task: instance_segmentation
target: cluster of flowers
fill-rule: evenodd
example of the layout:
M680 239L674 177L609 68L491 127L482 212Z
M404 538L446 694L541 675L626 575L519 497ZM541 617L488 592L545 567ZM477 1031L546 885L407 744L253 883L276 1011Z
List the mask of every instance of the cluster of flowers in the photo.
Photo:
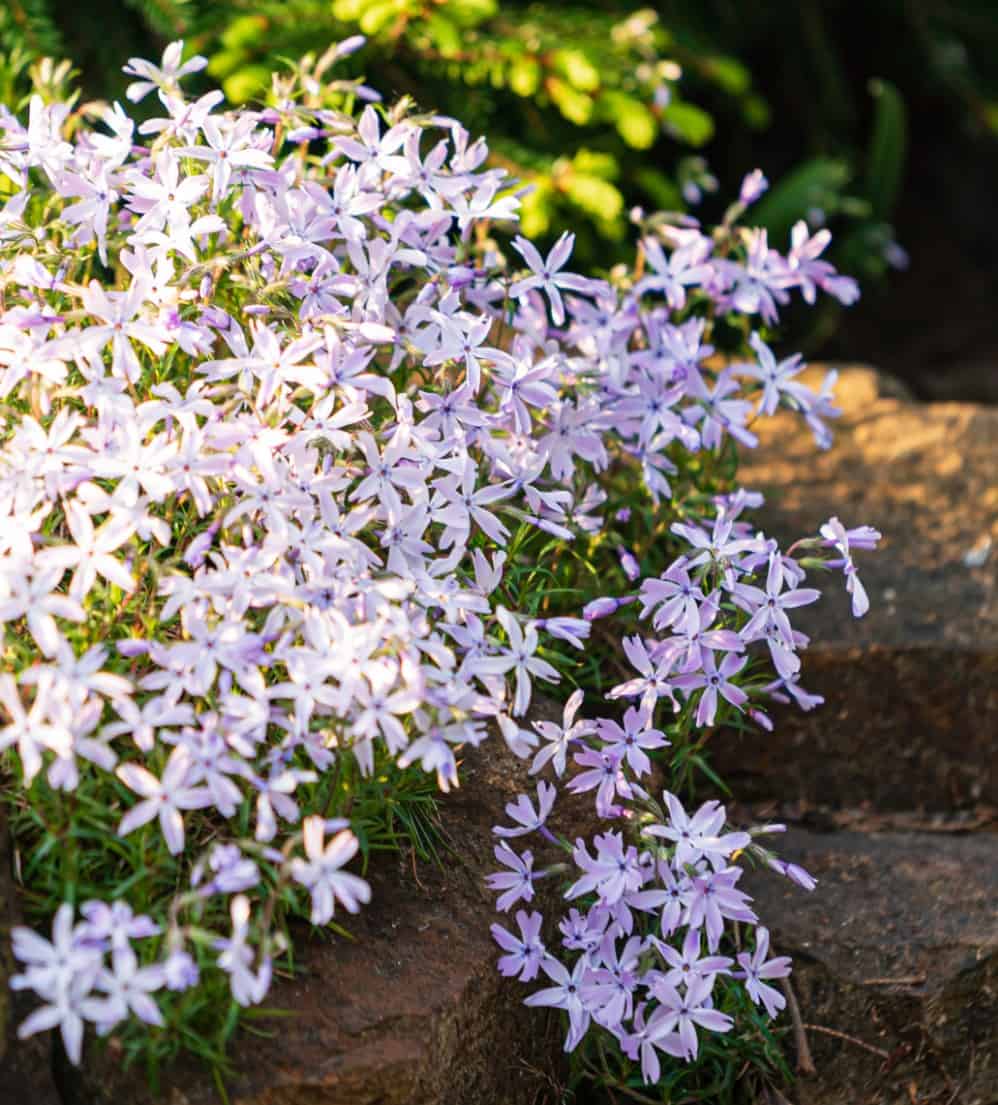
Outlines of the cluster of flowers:
M648 725L656 700L682 698L708 726L721 699L765 724L758 701L788 693L809 704L796 682L801 635L789 627L785 610L808 600L799 565L736 518L754 499L742 493L707 501L674 532L692 551L635 595L532 618L516 607L513 546L536 529L566 542L607 531L617 514L604 485L621 470L658 505L685 483L685 457L756 441L748 424L782 405L799 411L825 443L831 384L816 394L799 382L799 358L778 362L757 334L752 362L722 366L711 359L710 319L772 322L795 288L810 302L819 288L849 302L856 288L819 258L829 237L797 228L787 256L735 222L765 183L755 174L714 236L683 220L647 229L642 273L605 282L566 272L573 242L566 234L546 256L516 237L516 273L488 235L490 222L516 220L516 187L455 120L350 104L376 98L363 84L326 78L354 40L276 85L272 108L222 111L220 92L186 99L178 80L204 66L172 44L159 65L132 60L129 99L158 96L160 112L138 125L118 103L90 124L81 109L32 98L26 124L0 107L0 168L8 198L0 211L0 637L3 654L0 745L26 802L90 789L114 815L122 842L141 836L130 886L155 868L155 855L183 856L211 838L212 848L186 870L190 887L139 916L123 900L60 906L50 942L22 928L14 943L25 970L14 981L43 1000L20 1033L60 1026L71 1059L80 1060L84 1021L105 1033L131 1015L156 1026L167 995L195 986L206 969L225 971L240 1005L261 1001L283 941L273 919L295 887L307 892L315 925L369 900L368 884L344 870L359 848L349 822L325 819L321 785L348 760L370 774L379 756L434 772L443 791L458 783L456 751L496 730L521 757L539 747L538 735L522 726L535 680L558 681L541 639L585 647L593 616L639 597L667 638L626 645L640 676L614 692L641 700L623 721L547 729L533 765L564 771L572 744L596 730L600 745L578 744L575 789L594 787L603 814L649 798L623 770L647 771L646 751L666 744ZM701 811L694 850L637 850L612 832L575 854L587 873L572 892L598 901L565 932L570 947L582 949L582 997L565 998L575 1040L589 1016L618 1028L630 1016L633 965L683 925L716 948L721 917L749 918L727 863L739 837L713 838L724 811ZM727 965L683 943L700 979L678 999L678 975L641 973L691 1052L690 1023L723 1029L709 1009L709 980ZM668 893L660 941L615 947L632 911L658 908ZM664 1019L637 1008L627 1037L651 1073ZM536 941L536 918L524 918L523 968L572 986ZM779 679L736 685L749 644L768 645ZM851 549L870 541L831 522L827 536L861 606ZM205 941L197 907L208 899L224 902L232 930ZM530 896L530 859L503 845L518 887L502 904ZM733 630L727 598L745 615Z
M677 796L666 791L660 805L641 783L654 769L648 754L671 743L653 721L662 701L679 720L677 734L714 726L722 702L768 731L773 724L751 697L793 700L807 711L823 701L799 686L799 650L808 639L792 627L787 612L818 600L820 591L799 586L806 574L799 563L737 518L746 501L742 496L722 498L711 530L675 523L672 528L692 547L659 577L643 579L638 591L621 599L595 600L586 611L594 619L637 599L660 638L624 637L623 650L639 675L612 688L606 697L635 699L621 719L575 720L584 697L577 691L567 702L561 723L534 721L542 743L531 764L532 774L550 767L559 779L573 769L566 786L574 794L593 792L597 816L620 827L594 836L595 856L581 838L573 846L547 827L557 795L556 786L540 781L535 804L527 793L505 807L514 827L495 826L497 860L510 870L489 876L499 911L535 899L534 879L563 872L562 863L535 872L533 851L516 852L509 839L536 833L571 855L575 876L563 894L573 904L559 922L560 950L551 951L542 941L543 914L517 911L518 934L493 924L493 937L505 953L498 962L501 973L528 982L543 970L553 984L529 995L525 1003L563 1009L569 1018L565 1050L575 1050L593 1022L615 1038L624 1054L639 1062L645 1083L656 1083L662 1075L658 1051L685 1061L695 1060L699 1049L697 1028L725 1034L735 1023L714 991L720 978L743 987L771 1018L786 1006L785 996L767 982L790 975L788 957L768 959L769 937L739 883L743 873L740 856L766 866L811 891L816 882L803 868L780 859L755 838L786 829L779 823L730 832L724 807L708 800L690 817ZM798 548L833 548L838 556L823 562L843 568L856 617L866 613L869 601L856 573L851 550L875 547L880 535L868 526L848 531L832 517L817 538L798 541ZM741 926L755 926L754 951L717 955L725 936L733 947L740 945ZM765 648L767 662L751 678L744 676L753 644ZM747 581L765 573L765 588Z

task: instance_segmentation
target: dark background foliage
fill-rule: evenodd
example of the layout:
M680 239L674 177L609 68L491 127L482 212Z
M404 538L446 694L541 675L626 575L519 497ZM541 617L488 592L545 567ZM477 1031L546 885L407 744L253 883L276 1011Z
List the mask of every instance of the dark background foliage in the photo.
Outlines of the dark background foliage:
M836 260L864 283L861 306L821 317L808 336L812 355L861 356L904 376L921 395L998 399L997 225L991 211L998 170L998 8L992 0L777 0L754 6L731 0L663 0L644 8L618 0L538 4L508 0L6 0L0 7L0 95L6 103L26 92L29 62L41 56L68 57L79 70L86 96L122 97L121 62L130 55L156 57L165 42L178 36L212 60L205 79L221 83L231 100L265 99L269 72L285 60L360 31L370 40L350 64L388 95L412 94L421 105L459 116L472 131L487 133L496 157L536 186L526 212L528 232L545 239L570 226L579 236L577 255L592 268L625 256L630 206L690 208L707 220L719 213L746 171L760 165L775 186L755 214L781 243L795 218L822 215L837 234ZM911 257L906 271L888 271L902 257L895 242Z

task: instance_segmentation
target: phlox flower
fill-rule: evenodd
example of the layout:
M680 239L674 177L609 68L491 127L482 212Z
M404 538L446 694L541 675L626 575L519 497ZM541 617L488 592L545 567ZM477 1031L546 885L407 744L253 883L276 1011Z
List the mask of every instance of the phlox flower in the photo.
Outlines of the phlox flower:
M663 795L669 814L669 822L665 824L652 824L643 829L645 835L670 841L676 846L672 861L677 869L683 869L704 859L709 860L716 870L722 870L731 854L751 843L751 837L745 832L722 833L725 822L725 810L715 799L703 803L692 816L686 812L677 796L667 791Z
M759 925L755 931L755 948L752 953L744 952L738 954L737 961L745 975L746 989L754 1002L764 1006L768 1015L774 1018L786 1005L786 1000L783 994L768 984L767 980L787 977L791 970L789 957L777 957L767 961L769 949L769 930Z
M839 552L841 559L829 562L829 566L841 566L846 579L846 588L852 599L852 612L855 617L862 617L869 609L869 599L857 572L851 553L852 548L874 548L881 537L880 533L868 526L861 527L856 530L847 531L837 517L833 517L820 527L819 531L826 546L834 548Z
M657 984L653 992L660 1003L660 1009L666 1010L656 1031L664 1036L673 1031L677 1032L685 1058L691 1060L697 1057L699 1049L698 1026L711 1032L726 1033L735 1025L731 1017L713 1008L709 1002L714 980L713 976L701 976L691 981L683 994L670 984L663 982Z
M528 849L518 856L505 841L500 841L494 848L494 853L497 860L510 868L510 872L501 872L488 875L486 881L491 890L503 892L497 900L496 907L500 912L507 912L518 900L531 901L534 895L533 853Z
M538 830L544 825L553 807L557 792L556 787L542 780L537 785L537 809L527 794L520 794L516 801L507 803L505 809L506 815L518 824L512 828L497 826L493 828L494 834L501 837L510 838L530 833Z
M505 977L518 977L520 981L527 982L535 978L547 953L540 934L543 917L539 912L526 913L523 909L516 912L516 919L520 934L516 937L501 925L493 924L490 930L496 942L507 953L499 958L498 966L501 974Z
M641 776L651 771L651 761L646 752L666 747L670 744L661 731L651 727L651 711L637 707L630 707L625 711L622 725L612 719L604 718L597 719L597 733L605 748L623 759L636 776Z
M536 655L539 642L535 624L528 623L525 630L521 628L514 614L501 605L496 611L496 616L506 633L509 645L497 656L484 657L474 663L475 674L504 674L511 671L515 672L516 688L512 712L514 716L522 716L529 706L532 692L531 676L554 682L560 681L560 675L552 665Z
M530 768L531 774L536 774L550 763L559 777L565 774L568 753L574 743L581 743L585 737L595 731L595 723L587 719L574 720L582 704L584 695L582 690L578 689L567 699L563 712L561 724L545 720L534 721L533 725L536 730L547 743L541 747L535 756Z
M11 987L17 990L31 989L41 997L44 1003L27 1017L18 1027L18 1039L24 1039L38 1032L58 1027L71 1062L78 1064L81 1060L84 1020L98 1020L103 1006L92 992L101 969L102 953L81 939L81 932L73 925L73 907L64 903L58 909L53 920L51 942L29 929L19 926L12 930L14 957L25 966L22 972L11 977Z
M553 985L528 995L523 1001L529 1006L544 1006L565 1010L569 1019L569 1028L564 1047L565 1052L573 1051L582 1040L591 1020L591 1014L582 999L582 991L590 971L583 956L579 958L571 972L554 957L545 957L540 964Z
M134 763L121 764L115 771L121 781L143 799L125 814L118 826L118 835L124 836L157 817L163 836L171 855L182 852L184 842L184 825L181 811L207 808L213 800L208 787L189 785L192 766L192 754L186 746L177 746L170 754L160 780L146 768Z
M185 76L203 69L208 63L206 58L197 54L182 63L184 41L178 40L168 44L164 51L159 66L142 58L130 58L124 69L125 74L139 78L130 84L126 90L126 97L133 102L137 102L153 91L159 90L161 94L175 91L179 80Z
M574 274L562 271L574 247L575 235L566 231L559 238L549 253L547 259L542 258L534 245L522 236L514 238L512 245L521 255L531 271L531 276L515 281L510 287L510 296L521 298L534 289L542 290L550 300L552 317L556 327L565 323L565 311L561 291L594 292L600 288L600 282Z
M271 961L266 955L262 956L259 967L254 971L253 966L256 956L250 941L250 900L242 894L232 897L230 908L232 928L230 937L216 940L214 946L218 953L217 966L228 974L232 997L239 1005L246 1006L261 1003L269 987L272 971Z
M332 918L337 900L351 913L359 912L360 905L370 901L371 891L369 884L358 876L340 869L359 851L359 841L349 829L341 829L328 843L324 843L325 821L321 816L311 816L305 819L303 826L303 838L306 861L296 857L292 862L292 877L308 889L312 900L311 922L315 925L324 925Z

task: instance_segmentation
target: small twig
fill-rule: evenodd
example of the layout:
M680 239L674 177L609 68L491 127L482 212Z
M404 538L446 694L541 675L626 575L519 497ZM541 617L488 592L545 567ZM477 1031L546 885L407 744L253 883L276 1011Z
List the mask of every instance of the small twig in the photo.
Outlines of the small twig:
M816 1069L806 1036L805 1030L807 1026L803 1024L799 1006L792 986L787 978L780 978L780 984L786 998L793 1027L795 1045L797 1056L797 1069L799 1074L812 1075L816 1073Z
M889 1060L889 1053L866 1042L843 1032L820 1025L810 1024L803 1024L801 1028L821 1033L853 1044L885 1060Z
M426 891L426 887L419 878L417 870L417 857L415 845L411 845L411 856L412 872L414 880L421 890Z
M923 985L927 980L925 975L913 975L893 978L871 978L862 980L861 985Z

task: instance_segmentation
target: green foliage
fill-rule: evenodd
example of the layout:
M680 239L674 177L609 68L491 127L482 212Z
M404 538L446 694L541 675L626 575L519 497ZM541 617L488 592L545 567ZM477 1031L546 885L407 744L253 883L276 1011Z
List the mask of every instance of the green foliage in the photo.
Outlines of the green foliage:
M895 29L899 57L914 56L941 86L970 106L980 125L998 130L998 88L967 43L998 46L998 20L989 17L983 0L963 0L942 12L938 5L887 0L875 10L846 14L785 0L735 13L723 0L674 0L639 9L627 0L575 0L555 5L518 0L92 0L76 8L50 0L9 0L0 7L0 97L14 102L34 85L26 60L72 53L90 95L122 97L121 58L136 54L153 57L167 40L178 37L210 59L208 73L235 103L271 96L270 72L311 51L316 57L330 43L360 32L369 44L351 60L352 73L395 95L410 93L421 108L456 115L472 132L489 134L495 158L534 190L524 205L527 233L551 237L568 227L578 232L577 258L591 267L621 260L629 208L684 210L717 187L712 172L691 152L700 150L730 188L755 164L784 179L780 192L762 205L756 218L779 244L795 220L809 216L850 223L842 246L861 278L885 271L885 248L894 240L889 220L902 183L906 149L906 89L885 70L866 86L853 80L845 60L864 36L863 23ZM771 167L747 132L795 153L796 165ZM759 88L777 99L792 87L793 110L775 112ZM605 160L595 171L584 163L594 153ZM863 132L872 113L872 135Z
M579 233L578 258L593 265L619 260L630 206L682 210L712 189L713 177L688 151L702 149L729 185L759 161L771 176L778 175L741 132L773 132L772 148L793 150L797 165L781 166L782 189L761 206L757 218L779 243L795 220L810 215L852 223L843 241L857 275L870 276L885 269L884 248L894 237L889 222L902 182L907 145L905 101L912 92L890 73L892 64L929 77L978 127L998 133L998 18L987 0L963 0L945 7L926 0L891 0L864 10L784 0L735 11L726 0L664 0L638 9L626 0L577 0L555 5L516 0L102 0L72 6L53 0L8 0L0 6L0 100L13 103L37 85L28 62L71 51L90 95L122 96L121 59L135 53L153 57L168 39L179 37L210 58L209 74L235 103L267 98L274 67L358 32L370 43L353 61L353 71L393 94L410 93L422 108L454 114L474 132L489 134L495 156L535 190L525 206L528 233L553 236L569 226ZM848 68L870 42L891 39L894 49L867 87ZM578 162L594 151L607 160L597 172ZM759 90L767 89L782 109L776 114ZM719 129L726 137L722 149L713 140Z
M871 82L870 91L876 102L875 120L867 167L866 192L874 215L881 220L888 219L895 203L900 185L907 143L907 120L904 102L897 88L889 82L878 80Z
M180 36L210 59L208 73L234 102L267 98L272 70L310 51L318 53L333 41L360 33L370 42L352 61L353 71L394 94L410 93L421 108L455 114L472 132L487 133L499 157L534 193L528 204L528 232L556 234L567 226L582 231L579 250L590 264L607 261L607 243L623 243L629 205L657 206L664 195L684 207L675 171L684 147L702 147L713 137L714 121L704 108L689 100L707 86L736 108L754 95L748 71L736 60L711 49L678 60L672 55L676 37L651 9L636 10L629 4L575 0L567 5L472 0L128 0L141 25L118 56L155 54L164 39ZM109 5L100 1L89 6L91 43L77 20L69 19L65 39L83 54L84 73L101 70L90 91L120 97L124 86L96 37L104 32L98 10ZM39 32L31 41L14 33L0 39L8 49L16 42L32 55L61 52L53 0L31 0L39 10ZM597 151L606 163L593 172L577 161L583 151Z

